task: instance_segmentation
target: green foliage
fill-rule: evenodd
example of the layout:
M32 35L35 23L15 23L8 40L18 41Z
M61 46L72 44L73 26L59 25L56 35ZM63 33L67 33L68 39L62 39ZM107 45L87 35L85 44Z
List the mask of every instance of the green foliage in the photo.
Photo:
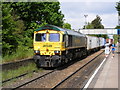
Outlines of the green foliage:
M120 29L120 26L116 26L115 29Z
M63 28L67 29L71 29L71 25L68 23L64 23L63 26Z
M89 25L84 26L83 28L84 30L86 26L86 29L104 29L104 27L101 22L103 20L100 18L101 17L97 15L95 19L90 23L87 24Z
M119 38L120 38L120 35L115 35L113 36L114 40L114 43L117 43Z
M12 52L16 50L19 43L18 42L18 41L21 36L20 34L21 34L24 27L24 25L22 21L21 20L17 20L16 21L17 17L12 15L13 8L10 8L10 4L3 4L2 9L2 16L3 14L2 22L3 26L2 27L2 42L3 40L2 45L2 51L3 55L12 53Z
M117 2L116 5L115 9L116 7L117 10L120 17L120 2Z
M116 3L116 7L115 8L117 9L119 17L120 15L120 1ZM115 43L119 41L120 37L120 35L114 35L113 38L114 36ZM116 26L115 29L120 29L120 26Z
M104 27L101 23L102 19L100 18L101 17L97 15L96 17L91 23L94 29L104 29Z
M36 24L34 23L39 22L39 24L45 23L45 22L49 24L57 25L58 26L62 26L63 22L63 18L64 16L61 12L60 10L59 12L60 7L59 4L61 3L57 2L23 2L25 3L21 2L15 2L11 4L11 7L14 8L14 9L20 17L25 23L26 27L26 29L32 28L31 23L32 23Z
M33 47L33 33L36 28L37 30L37 28L47 24L51 24L62 27L63 25L63 19L64 15L61 13L59 4L61 3L57 2L3 2L2 5L2 52L3 57L6 57L10 59L9 56L12 57L16 57L15 58L20 56L21 59L21 57L23 58L28 51L29 53L30 48ZM24 49L27 48L26 53L25 53L24 54L22 52L25 52L23 49ZM19 52L22 53L22 55L20 55ZM10 54L13 54L14 52L14 55L13 56ZM19 54L18 55L15 56L15 54ZM33 51L30 52L33 53Z
M27 66L23 66L19 68L14 70L10 70L4 71L2 73L2 80L4 80L14 77L19 76L21 74L25 74L23 73L29 72L33 70L37 69L35 64L33 63L28 64Z
M6 62L14 61L26 58L29 58L33 56L33 49L29 49L28 47L22 46L18 46L17 50L16 51L18 52L12 52L12 54L10 55L5 55L3 58L3 63Z

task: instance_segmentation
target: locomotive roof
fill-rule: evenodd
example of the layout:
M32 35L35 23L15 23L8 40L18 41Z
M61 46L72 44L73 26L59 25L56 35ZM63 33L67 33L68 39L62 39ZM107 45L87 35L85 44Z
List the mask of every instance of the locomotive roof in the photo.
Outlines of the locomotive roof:
M79 36L86 36L83 34L72 30L66 29L65 29L52 25L46 24L48 25L46 25L35 30L35 31L39 31L48 29L52 30L61 31L65 32L65 34Z

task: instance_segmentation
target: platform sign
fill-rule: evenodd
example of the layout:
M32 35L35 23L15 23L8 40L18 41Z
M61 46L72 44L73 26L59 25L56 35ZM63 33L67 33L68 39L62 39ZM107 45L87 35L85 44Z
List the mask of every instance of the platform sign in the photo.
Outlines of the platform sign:
M120 35L120 29L117 29L117 34Z

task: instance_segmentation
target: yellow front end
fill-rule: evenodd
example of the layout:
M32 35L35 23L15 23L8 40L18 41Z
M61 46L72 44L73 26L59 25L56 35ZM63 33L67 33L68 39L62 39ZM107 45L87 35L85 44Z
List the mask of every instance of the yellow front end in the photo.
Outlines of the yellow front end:
M43 30L39 31L35 31L34 34L34 52L36 56L36 54L43 55L50 55L48 56L57 55L61 55L61 51L64 51L65 49L65 42L64 44L62 37L63 39L63 34L65 33L61 31L49 30Z

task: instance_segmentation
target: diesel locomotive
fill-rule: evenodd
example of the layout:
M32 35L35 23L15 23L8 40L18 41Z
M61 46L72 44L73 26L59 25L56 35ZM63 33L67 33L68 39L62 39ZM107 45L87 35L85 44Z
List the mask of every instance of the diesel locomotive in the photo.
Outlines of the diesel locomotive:
M34 44L33 42L34 50L34 54L35 54L33 58L34 58L35 62L38 67L56 67L60 65L68 62L69 61L75 59L73 58L77 58L87 54L87 39L86 35L80 33L72 30L65 29L52 25L46 25L44 26L39 28L34 31Z

